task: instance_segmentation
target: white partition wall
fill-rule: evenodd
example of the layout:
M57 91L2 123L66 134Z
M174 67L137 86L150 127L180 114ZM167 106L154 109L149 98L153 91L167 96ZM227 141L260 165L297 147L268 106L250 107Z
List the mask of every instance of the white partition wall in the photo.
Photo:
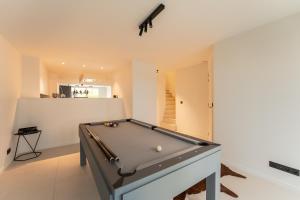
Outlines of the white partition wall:
M31 99L20 99L18 103L15 124L15 132L18 128L32 126L36 126L43 131L38 148L42 149L78 143L79 142L78 131L78 125L81 123L121 119L125 117L123 103L122 99L110 99L108 98L98 99L47 99L29 98ZM20 151L23 152L28 150L24 144L21 144ZM15 136L12 146L14 148L15 146L16 138Z
M156 66L152 64L149 64L138 61L134 61L132 67L132 80L133 92L133 118L139 120L153 124L157 124L157 77Z
M117 70L113 73L113 95L117 95L118 97L123 99L124 104L124 108L127 119L132 117L132 68L130 65L129 67L125 67L121 69Z

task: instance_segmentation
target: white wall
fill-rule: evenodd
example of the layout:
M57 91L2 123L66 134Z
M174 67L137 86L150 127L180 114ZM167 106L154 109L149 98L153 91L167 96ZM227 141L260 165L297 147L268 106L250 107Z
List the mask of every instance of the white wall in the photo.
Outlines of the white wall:
M166 74L163 70L159 70L159 73L157 73L157 124L160 125L163 119L165 111L166 99Z
M134 61L132 65L132 75L133 97L133 118L139 120L150 123L157 124L157 76L156 69L155 65L151 64L144 63L139 61Z
M60 81L59 82L60 78L59 75L56 73L54 73L50 71L48 73L48 92L51 97L53 93L59 93L58 85Z
M49 93L48 78L48 71L46 67L41 63L40 64L40 93L43 94L48 95Z
M268 161L272 160L292 167L300 169L300 87L300 15L296 15L271 24L267 25L216 44L214 55L215 88L214 137L215 141L222 144L223 154L223 159L231 165L235 165L256 174L274 181L286 184L300 191L300 178L268 167Z
M13 129L13 124L15 116L17 101L20 95L21 89L21 57L15 48L13 48L0 34L0 67L1 71L0 76L0 134L0 173L10 163L13 153L8 156L6 155L6 151L10 146L13 150L14 147L10 145L12 137Z
M208 127L209 123L208 94L208 67L207 62L202 62L204 63L191 67L183 68L177 70L176 75L176 115L177 131L184 133L200 138L205 139L209 139L209 129ZM183 104L179 103L183 100Z
M26 97L39 98L40 96L40 59L35 57L27 56L22 56L22 90L21 95L22 97Z
M17 111L15 125L15 132L18 128L32 126L36 126L43 131L38 148L38 149L42 149L78 143L79 142L78 131L78 126L80 123L122 119L125 117L123 103L121 99L110 99L106 98L100 99L60 99L39 99L35 98L25 99L27 98L18 100ZM23 141L20 146L20 153L28 150ZM35 139L33 136L31 139Z
M49 91L48 76L48 71L41 61L40 58L31 56L22 56L22 89L21 96L25 98L39 98L41 93L42 94L48 95Z
M125 67L118 70L114 72L113 77L113 95L118 95L118 97L123 99L126 116L127 118L131 118L132 116L132 68L130 65L129 67Z

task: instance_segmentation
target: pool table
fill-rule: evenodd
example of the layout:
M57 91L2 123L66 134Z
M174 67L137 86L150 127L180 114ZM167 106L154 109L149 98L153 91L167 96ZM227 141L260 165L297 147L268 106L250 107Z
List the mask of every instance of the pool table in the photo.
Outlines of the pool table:
M133 119L126 119L121 120L113 121L119 125L115 127L109 127L104 124L107 122L102 122L84 123L79 125L80 149L80 165L85 166L87 160L91 169L101 200L170 200L174 197L193 185L206 178L207 188L206 200L218 200L220 188L220 145L182 134Z

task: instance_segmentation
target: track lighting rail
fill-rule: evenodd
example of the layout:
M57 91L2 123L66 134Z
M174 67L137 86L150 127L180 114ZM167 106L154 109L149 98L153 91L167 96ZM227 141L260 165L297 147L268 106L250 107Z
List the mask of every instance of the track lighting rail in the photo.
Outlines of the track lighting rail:
M164 4L160 4L144 21L139 25L139 31L140 29L139 36L142 36L143 32L147 32L148 30L148 24L150 28L154 27L152 23L154 18L157 17L158 13L159 15L161 11L165 9L165 5Z

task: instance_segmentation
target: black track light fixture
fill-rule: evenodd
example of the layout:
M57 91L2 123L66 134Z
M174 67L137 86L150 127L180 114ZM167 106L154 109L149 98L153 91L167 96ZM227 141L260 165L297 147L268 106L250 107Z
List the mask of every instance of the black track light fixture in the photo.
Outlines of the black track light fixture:
M143 27L139 27L140 29L139 36L142 36L143 32Z
M152 28L153 27L152 20L150 20L149 23L149 27Z
M139 36L142 36L143 32L147 32L148 30L148 25L149 23L149 27L152 28L153 26L152 22L155 17L159 14L160 14L161 11L165 9L165 5L164 4L160 4L144 21L139 25L139 31L140 29Z

